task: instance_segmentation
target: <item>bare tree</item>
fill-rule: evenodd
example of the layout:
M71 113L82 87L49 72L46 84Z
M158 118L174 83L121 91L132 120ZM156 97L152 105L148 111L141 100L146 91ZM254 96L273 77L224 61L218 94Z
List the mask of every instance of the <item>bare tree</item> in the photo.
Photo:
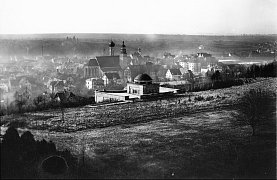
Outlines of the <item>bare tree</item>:
M274 91L273 93L269 91L263 90L260 88L257 89L252 89L244 95L241 99L241 103L239 107L239 112L240 112L238 120L243 123L251 126L252 128L252 136L257 135L257 130L268 123L272 115L272 110L273 112L276 106L276 94Z

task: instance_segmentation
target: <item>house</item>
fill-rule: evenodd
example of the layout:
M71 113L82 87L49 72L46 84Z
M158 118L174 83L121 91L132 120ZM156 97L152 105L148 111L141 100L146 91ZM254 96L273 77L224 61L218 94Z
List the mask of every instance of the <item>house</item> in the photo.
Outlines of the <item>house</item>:
M154 81L158 81L159 77L158 73L161 67L161 65L157 65L152 63L153 62L146 62L146 64L140 65L131 65L127 67L124 71L124 78L125 82L133 82L135 77L140 74L146 73L146 74L150 75L150 76Z
M179 65L186 69L188 69L188 65L189 67L188 62L189 61L181 61L180 60Z
M76 95L69 91L64 90L64 91L57 92L54 97L54 99L56 99L61 103L76 102L78 99Z
M102 79L103 79L105 87L106 86L110 84L119 84L123 83L121 81L121 79L118 73L112 72L111 73L107 72L108 73L104 73L104 75Z
M132 61L131 60L132 65L138 65L146 63L145 62L145 60L142 55L141 50L142 49L138 48L138 51L137 51L132 54L130 54L131 59Z
M179 69L168 69L166 73L166 78L170 80L180 80L182 75L182 74Z
M145 73L145 67L142 65L131 65L127 67L124 71L124 78L125 82L133 82L135 77L139 74L143 73L144 71Z
M197 53L198 58L199 57L203 57L206 58L207 57L211 57L212 55L208 53Z
M86 79L86 86L88 89L92 89L94 90L99 89L97 90L102 89L104 88L104 80L99 78L88 78L90 79Z
M209 70L208 66L207 65L205 66L201 66L201 72L202 76L206 76L206 74Z
M180 71L182 75L183 78L185 74L188 73L188 69L182 68L180 68Z
M188 70L190 70L195 74L200 74L201 72L201 64L199 60L190 60L188 63Z

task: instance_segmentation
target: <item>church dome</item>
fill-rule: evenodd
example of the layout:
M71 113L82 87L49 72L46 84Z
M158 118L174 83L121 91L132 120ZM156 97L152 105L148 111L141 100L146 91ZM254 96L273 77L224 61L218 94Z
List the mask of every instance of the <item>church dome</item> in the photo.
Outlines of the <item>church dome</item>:
M115 45L115 43L111 40L110 44L109 42L109 47L114 47Z
M135 77L134 82L139 84L152 83L152 79L149 75L144 73L145 74L140 74Z

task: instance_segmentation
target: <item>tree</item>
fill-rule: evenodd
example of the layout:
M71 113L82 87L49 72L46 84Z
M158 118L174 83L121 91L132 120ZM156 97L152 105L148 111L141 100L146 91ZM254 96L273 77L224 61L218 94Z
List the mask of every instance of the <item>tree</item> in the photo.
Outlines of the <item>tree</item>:
M14 95L15 99L15 102L19 110L19 112L22 112L22 109L24 105L29 105L31 104L27 104L30 102L31 98L31 90L28 88L26 87L22 87L24 88L21 88L17 91L16 91Z
M23 111L22 110L23 105L26 104L27 101L25 97L17 91L16 90L14 97L15 95L15 101L16 105L18 108L19 112Z
M34 105L38 108L36 109L40 109L41 104L43 101L43 96L39 95L40 96L35 97L33 100Z
M239 116L238 121L251 126L252 130L252 134L253 136L257 135L257 130L263 126L269 123L270 117L272 115L272 111L274 112L276 104L276 94L277 93L263 90L260 88L257 89L252 89L244 95L241 99L241 103L239 107Z
M14 146L18 146L20 141L20 139L17 129L12 126L10 126L6 131L6 132L3 137L3 144L6 145L14 147Z
M221 79L221 75L219 71L218 70L216 71L215 72L211 77L211 78L213 81L217 81Z

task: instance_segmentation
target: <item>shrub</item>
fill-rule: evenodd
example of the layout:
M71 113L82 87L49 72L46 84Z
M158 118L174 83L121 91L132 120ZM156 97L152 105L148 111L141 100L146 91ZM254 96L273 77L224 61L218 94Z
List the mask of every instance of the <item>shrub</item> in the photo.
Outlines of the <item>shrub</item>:
M213 96L207 96L206 99L206 101L209 101L214 99Z
M4 136L3 137L3 144L6 145L11 146L15 146L19 145L20 141L20 138L17 130L12 126L10 126L7 130Z
M204 100L204 97L202 96L198 96L193 99L196 101L200 101Z

